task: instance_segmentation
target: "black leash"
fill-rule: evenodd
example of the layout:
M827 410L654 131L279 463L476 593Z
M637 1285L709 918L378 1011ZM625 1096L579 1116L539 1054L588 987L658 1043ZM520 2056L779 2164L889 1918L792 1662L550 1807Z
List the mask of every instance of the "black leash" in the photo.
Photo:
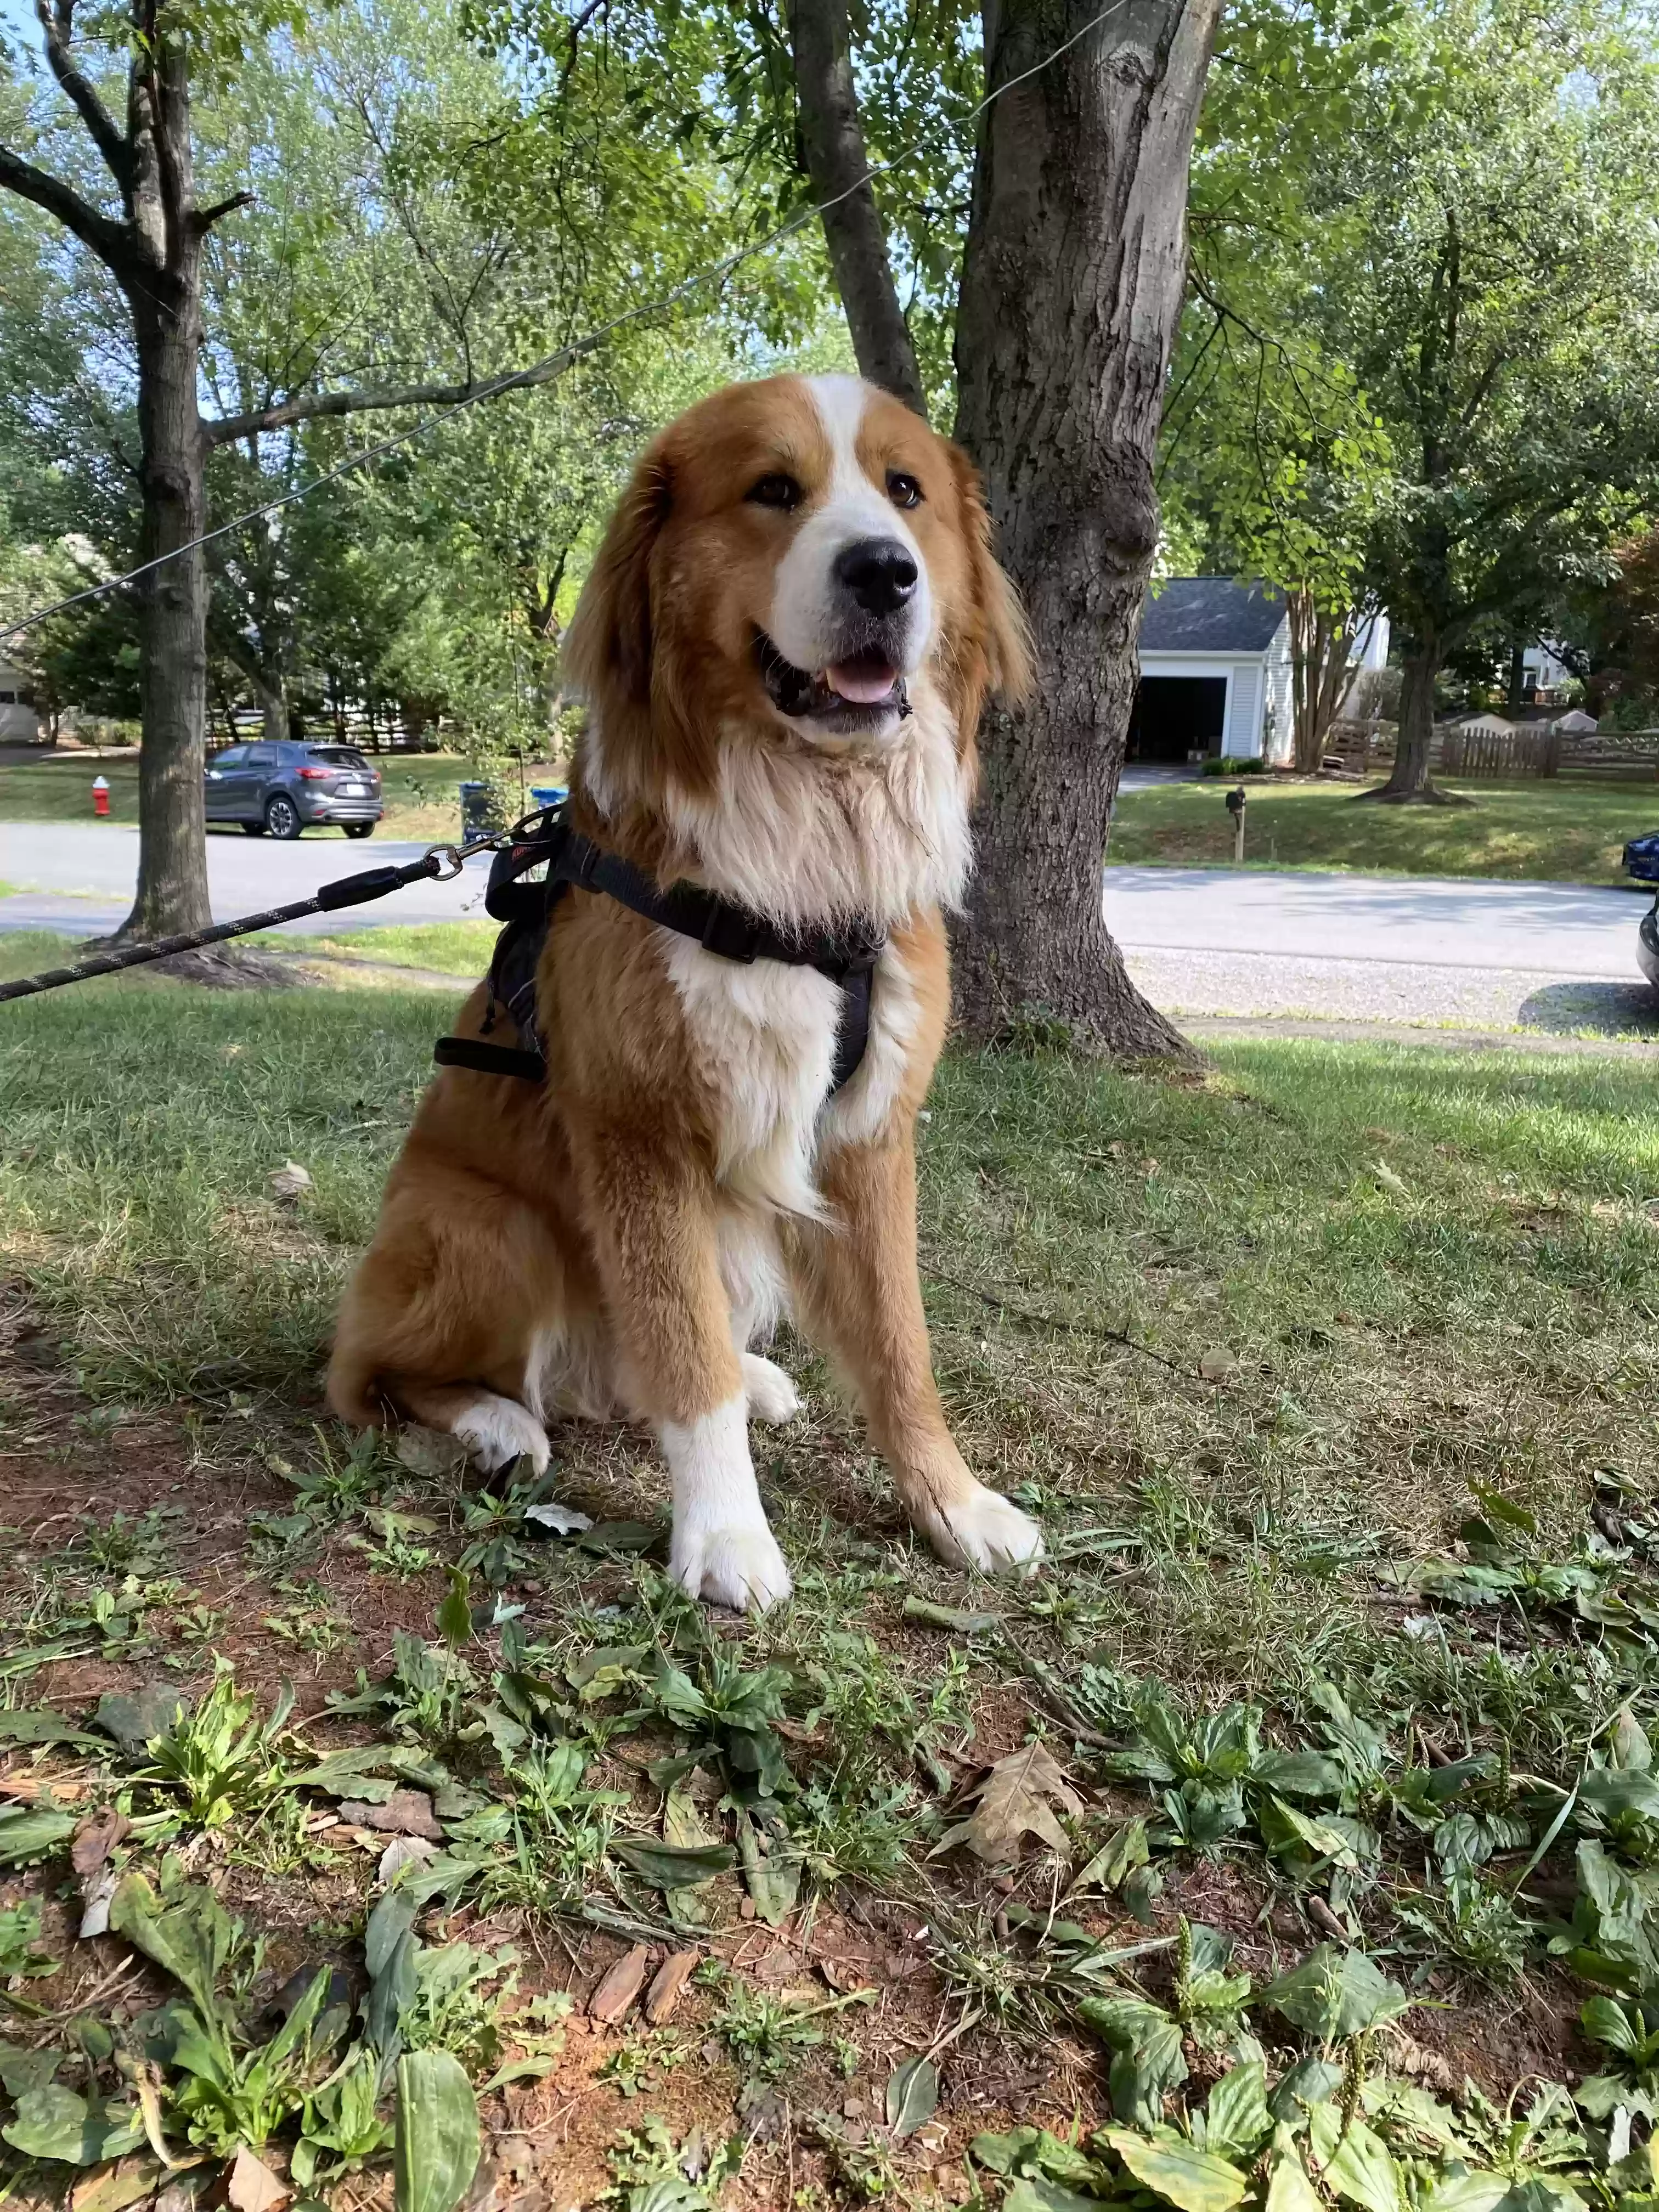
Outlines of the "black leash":
M21 999L275 927L318 913L331 912L374 901L422 879L449 881L459 875L465 858L480 850L494 849L501 841L494 835L462 845L434 846L416 861L362 872L324 885L309 899L198 931L131 945L97 955L74 966L57 969L0 985L0 1001Z

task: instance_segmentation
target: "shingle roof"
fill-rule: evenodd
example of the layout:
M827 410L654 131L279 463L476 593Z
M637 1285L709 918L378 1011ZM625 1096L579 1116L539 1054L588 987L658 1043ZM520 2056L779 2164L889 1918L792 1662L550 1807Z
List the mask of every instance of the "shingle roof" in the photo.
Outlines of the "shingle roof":
M1268 647L1286 614L1285 602L1261 583L1241 583L1223 576L1169 579L1146 604L1139 641L1142 652L1260 653Z

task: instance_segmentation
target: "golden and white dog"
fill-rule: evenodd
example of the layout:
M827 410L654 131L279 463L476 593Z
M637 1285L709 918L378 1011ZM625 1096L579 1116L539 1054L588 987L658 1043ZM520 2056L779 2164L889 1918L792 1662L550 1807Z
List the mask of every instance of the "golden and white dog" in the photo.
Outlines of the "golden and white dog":
M968 460L897 402L853 377L777 378L726 389L694 406L647 448L615 514L572 623L568 657L592 709L571 772L574 826L659 882L700 884L787 929L861 924L887 938L872 976L869 1043L853 1080L831 1092L842 990L811 967L727 961L603 896L572 888L556 907L537 984L547 1083L447 1067L431 1085L388 1184L378 1230L343 1301L328 1389L336 1412L365 1425L398 1413L453 1432L488 1469L522 1455L545 1468L550 1411L650 1422L672 1476L672 1571L690 1593L737 1608L787 1597L790 1577L757 1496L746 1421L787 1421L799 1404L789 1376L750 1349L786 1311L826 1349L858 1396L912 1522L945 1559L991 1571L1040 1553L1036 1525L970 1474L948 1431L933 1376L916 1265L914 1128L946 1030L949 973L942 914L963 888L977 719L989 689L1018 691L1029 671L1021 617L990 551L986 508ZM487 1013L482 985L457 1026L477 1036Z

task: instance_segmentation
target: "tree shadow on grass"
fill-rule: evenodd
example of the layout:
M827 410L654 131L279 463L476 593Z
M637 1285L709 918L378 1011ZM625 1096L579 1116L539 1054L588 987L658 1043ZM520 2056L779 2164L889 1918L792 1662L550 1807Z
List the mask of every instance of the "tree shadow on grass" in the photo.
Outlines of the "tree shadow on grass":
M1522 1025L1558 1034L1589 1033L1615 1036L1659 1037L1659 992L1642 982L1573 981L1550 983L1528 994L1517 1011L1517 1018Z

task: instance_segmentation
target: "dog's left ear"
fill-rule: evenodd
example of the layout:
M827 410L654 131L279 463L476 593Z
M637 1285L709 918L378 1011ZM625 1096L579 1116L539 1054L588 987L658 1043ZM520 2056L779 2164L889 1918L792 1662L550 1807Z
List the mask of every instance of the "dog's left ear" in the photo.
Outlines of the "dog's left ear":
M987 695L994 691L1012 704L1029 696L1034 679L1030 628L1015 590L993 555L990 519L978 471L959 447L947 446L956 484L969 565L969 604L957 636L951 640L949 682L963 750L971 748Z

